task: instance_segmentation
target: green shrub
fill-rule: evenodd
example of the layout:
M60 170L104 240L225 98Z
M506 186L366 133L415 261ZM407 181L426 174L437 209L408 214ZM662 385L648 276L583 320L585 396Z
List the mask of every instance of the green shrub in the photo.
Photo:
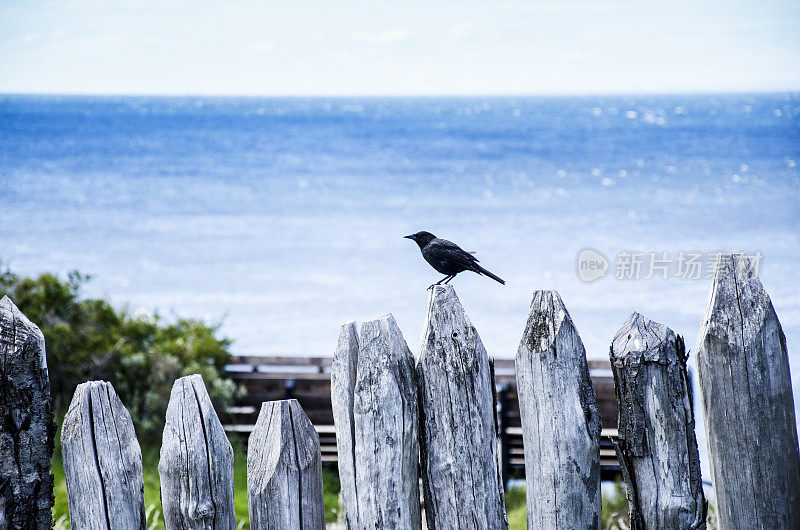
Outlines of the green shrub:
M602 498L601 527L605 529L608 528L617 528L629 526L628 515L628 505L626 493L626 486L620 475L616 477L612 494L604 494Z
M45 337L52 396L57 419L63 418L77 385L88 380L100 379L110 381L132 416L141 443L160 442L166 409L172 385L176 378L197 373L201 374L217 411L221 416L234 395L236 388L223 369L230 360L230 340L218 337L219 325L209 326L197 320L180 318L173 322L166 322L157 314L134 317L127 309L117 310L106 300L81 298L81 288L90 277L73 271L64 280L53 274L42 274L36 278L21 277L6 269L0 272L0 297L7 294L25 315L40 327Z

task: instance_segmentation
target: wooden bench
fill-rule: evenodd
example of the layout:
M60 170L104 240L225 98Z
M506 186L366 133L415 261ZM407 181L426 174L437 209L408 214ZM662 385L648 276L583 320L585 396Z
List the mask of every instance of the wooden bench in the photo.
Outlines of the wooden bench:
M330 379L331 357L245 356L235 356L227 369L233 381L246 392L228 409L224 427L229 434L246 436L253 430L262 402L281 399L294 398L298 400L319 434L323 462L336 463L338 458L330 392ZM524 467L522 432L516 386L514 359L494 360L495 381L498 399L498 414L504 475L506 479L516 470ZM600 452L602 479L613 479L620 470L610 438L617 433L617 405L610 363L605 360L589 360L588 364L603 424Z

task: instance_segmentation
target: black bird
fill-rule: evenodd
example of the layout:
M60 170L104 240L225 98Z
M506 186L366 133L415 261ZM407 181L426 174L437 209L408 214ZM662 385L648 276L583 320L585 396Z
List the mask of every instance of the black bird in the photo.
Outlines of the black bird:
M472 271L480 275L485 275L504 285L505 281L495 275L478 264L478 260L470 253L465 251L450 241L438 238L429 232L423 231L403 237L416 241L425 260L437 271L446 275L443 279L430 286L429 288L442 283L446 284L459 273L467 270Z

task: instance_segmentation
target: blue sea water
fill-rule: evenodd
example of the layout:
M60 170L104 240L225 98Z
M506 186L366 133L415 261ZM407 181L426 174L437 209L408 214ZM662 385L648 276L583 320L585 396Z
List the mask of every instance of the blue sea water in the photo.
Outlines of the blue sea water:
M711 283L705 272L696 280L675 277L647 279L647 260L640 279L615 279L617 258L621 252L664 253L673 260L683 253L729 250L763 254L759 273L786 331L796 397L800 398L800 248L800 94L637 96L633 97L309 99L0 96L0 257L20 274L77 269L94 275L86 294L107 296L134 311L153 311L220 321L238 353L329 355L334 351L340 323L394 313L412 350L416 352L426 310L427 286L441 277L423 262L415 245L401 236L426 229L476 251L483 265L508 281L506 287L466 272L452 282L491 355L508 358L517 351L533 289L554 288L560 291L592 358L605 358L614 334L634 309L675 329L693 350ZM577 277L576 257L583 248L596 249L610 260L607 276L589 284Z

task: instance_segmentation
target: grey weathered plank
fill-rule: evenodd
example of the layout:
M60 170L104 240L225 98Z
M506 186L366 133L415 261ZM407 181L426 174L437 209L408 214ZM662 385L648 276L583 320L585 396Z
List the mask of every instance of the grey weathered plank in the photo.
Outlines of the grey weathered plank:
M785 336L770 299L745 255L727 255L719 256L702 328L697 343L699 371L712 476L716 497L717 511L721 528L800 528L800 461L795 414Z
M196 374L178 379L174 383L167 409L158 469L161 482L161 500L166 529L235 529L233 465L233 451L211 402L201 376Z
M44 338L39 328L22 313L8 297L4 296L0 302L0 347L2 362L0 377L0 528L49 528L51 517L51 508L54 502L52 477L50 467L55 432Z
M360 332L353 401L354 447L354 471L357 491L352 492L357 501L358 520L353 524L353 528L421 528L418 465L418 398L413 356L392 315L362 323ZM347 511L353 513L352 505Z
M359 499L356 481L355 454L355 422L353 409L356 381L359 345L355 321L342 324L336 351L333 358L331 370L331 398L336 434L339 476L341 485L342 503L348 528L358 528L358 507Z
M516 355L516 369L526 468L527 522L529 528L599 529L601 512L599 446L601 429L600 416L589 374L584 346L559 294L552 290L535 291L526 327Z
M125 530L145 528L145 523L141 451L130 416L109 382L91 381L78 386L64 420L61 438L71 525L75 529L116 529Z
M693 411L683 339L665 326L634 312L614 337L610 354L619 408L619 439L616 447L627 484L632 528L653 529L676 528L705 528L706 505L703 493Z
M495 424L494 391L491 381L489 358L476 330L469 321L451 285L435 286L432 290L420 357L417 365L420 399L420 454L427 524L430 529L463 528L495 529L507 527L503 496L503 487L498 456L498 442Z
M321 462L318 435L297 400L291 399L263 403L255 428L249 439L247 469L250 523L252 530L287 530L298 529L318 530L325 528Z

